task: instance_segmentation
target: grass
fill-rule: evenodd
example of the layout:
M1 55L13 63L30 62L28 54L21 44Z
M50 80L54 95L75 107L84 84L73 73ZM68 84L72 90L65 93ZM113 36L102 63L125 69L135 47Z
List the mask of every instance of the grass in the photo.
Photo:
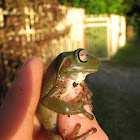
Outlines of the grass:
M104 89L97 87L96 88L91 86L90 89L94 93L93 96L93 103L94 111L93 111L99 124L109 137L110 140L140 140L140 94L132 93L127 93L121 92L114 90L114 91L110 89ZM121 66L128 67L126 66L133 67L139 67L140 65L140 42L130 41L131 42L127 43L125 47L119 49L113 58L113 59L110 64L111 64L111 66Z
M126 45L118 50L116 54L113 56L112 63L114 65L130 66L140 66L140 41L129 41L129 43L126 43Z
M99 124L109 137L110 140L139 140L140 138L140 120L139 122L140 116L140 104L139 99L140 101L140 95L136 94L118 93L114 91L114 94L112 91L97 89L95 90L94 88L94 96L93 103L94 111L93 111Z

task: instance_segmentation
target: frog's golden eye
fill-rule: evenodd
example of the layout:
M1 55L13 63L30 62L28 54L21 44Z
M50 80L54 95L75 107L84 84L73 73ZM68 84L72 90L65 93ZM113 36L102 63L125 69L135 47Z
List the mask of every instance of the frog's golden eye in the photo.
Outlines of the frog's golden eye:
M82 50L80 51L79 52L79 60L83 62L87 62L88 61L88 57L87 52L86 50Z

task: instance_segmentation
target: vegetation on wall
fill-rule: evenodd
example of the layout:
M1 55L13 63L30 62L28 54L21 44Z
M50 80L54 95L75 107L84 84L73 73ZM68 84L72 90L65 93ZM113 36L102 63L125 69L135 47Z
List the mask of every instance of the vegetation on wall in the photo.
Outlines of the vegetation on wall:
M3 0L0 4L0 8L4 9L7 13L8 14L4 16L4 26L0 28L0 83L0 89L6 86L6 90L11 84L11 80L12 81L19 70L21 66L29 56L31 54L40 57L40 58L47 57L47 55L43 55L48 52L44 50L47 49L47 45L51 43L51 41L55 39L55 40L67 34L69 28L67 27L61 30L59 30L56 28L59 23L65 18L65 14L66 14L61 8L57 0L14 0L16 1L8 0ZM28 36L26 33L28 27L29 27L28 34L29 32ZM30 14L34 12L34 16ZM34 32L34 34L30 34L30 32ZM30 37L31 41L28 40ZM33 11L28 11L28 10L32 10Z

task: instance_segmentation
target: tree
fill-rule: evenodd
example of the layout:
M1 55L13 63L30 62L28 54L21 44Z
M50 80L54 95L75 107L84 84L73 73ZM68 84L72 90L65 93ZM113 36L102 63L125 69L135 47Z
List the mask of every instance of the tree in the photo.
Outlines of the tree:
M128 11L126 15L127 15L127 24L129 25L133 25L135 34L139 36L140 36L140 9L139 11L140 7L140 1L136 0L135 0L131 6L130 10Z
M63 5L68 5L66 4L71 3L72 8L73 7L84 8L86 9L86 13L89 14L108 14L112 13L113 14L117 14L119 12L119 8L120 6L123 2L123 0L114 0L116 1L108 0L99 0L101 1L97 0L59 0L59 2Z

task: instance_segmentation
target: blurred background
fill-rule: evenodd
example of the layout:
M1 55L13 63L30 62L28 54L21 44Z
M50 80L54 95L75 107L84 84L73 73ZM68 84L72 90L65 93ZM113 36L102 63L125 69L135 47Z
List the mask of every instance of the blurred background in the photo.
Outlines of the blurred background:
M100 61L100 67L97 73L88 75L86 79L89 88L93 93L93 105L96 118L100 125L107 134L111 140L140 140L140 120L139 122L140 114L140 91L139 87L140 81L140 12L140 0L81 0L14 0L16 1L8 0L0 0L0 106L3 102L7 91L16 75L27 58L31 55L39 57L47 68L51 61L61 52L74 50L78 48L84 48L90 53L96 56Z

